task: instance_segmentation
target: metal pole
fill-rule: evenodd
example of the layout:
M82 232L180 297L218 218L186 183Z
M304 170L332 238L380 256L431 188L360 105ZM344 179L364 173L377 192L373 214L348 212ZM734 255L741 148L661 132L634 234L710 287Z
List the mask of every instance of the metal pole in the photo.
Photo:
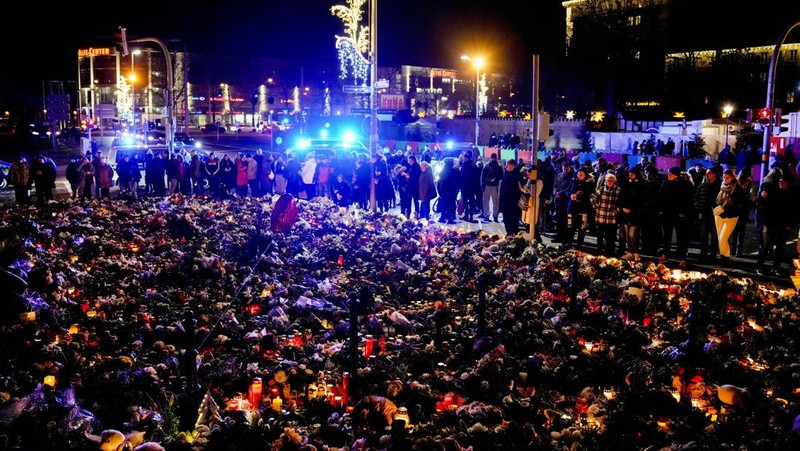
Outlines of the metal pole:
M538 175L538 143L540 138L538 135L538 117L539 79L539 55L534 54L532 62L532 114L532 134L531 156L532 166L528 177L532 181L530 190L529 207L533 214L529 226L529 236L531 242L535 240L535 233L539 215L539 201L537 193Z
M727 148L729 144L728 137L729 139L729 114L730 113L726 114L726 124L725 143L725 147Z
M766 103L765 107L772 111L774 100L774 87L775 73L777 69L777 63L780 49L790 32L795 28L800 26L800 22L797 22L785 31L778 41L773 51L769 66L767 84ZM770 114L769 122L764 130L762 146L762 151L761 174L759 184L761 186L768 170L769 156L770 152L769 141L773 125L773 116Z
M370 47L371 52L370 55L370 101L370 151L372 154L376 153L378 142L378 124L376 104L377 99L377 95L375 91L375 85L377 77L377 0L370 0L370 24L369 28L371 40ZM374 167L373 165L370 187L370 209L372 213L376 213L376 190L374 176Z
M166 46L161 40L154 38L141 38L139 39L129 40L129 43L136 43L149 42L156 43L161 49L165 59L166 71L166 82L167 118L167 122L165 128L165 135L167 142L169 156L174 152L174 130L176 125L174 111L174 80L172 62L171 56Z
M480 65L476 63L476 91L475 114L475 146L477 150L479 138L479 117L480 95Z
M132 120L132 128L135 135L136 132L136 124L135 101L135 79L134 56L135 51L130 52L131 56L131 74L130 78L131 84L131 98Z

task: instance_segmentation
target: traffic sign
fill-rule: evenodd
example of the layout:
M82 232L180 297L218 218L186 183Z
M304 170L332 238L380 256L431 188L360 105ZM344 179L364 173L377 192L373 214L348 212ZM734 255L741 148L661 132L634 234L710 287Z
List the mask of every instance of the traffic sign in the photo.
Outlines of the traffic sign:
M343 85L343 92L347 93L362 94L367 93L371 93L372 90L370 86L356 85Z

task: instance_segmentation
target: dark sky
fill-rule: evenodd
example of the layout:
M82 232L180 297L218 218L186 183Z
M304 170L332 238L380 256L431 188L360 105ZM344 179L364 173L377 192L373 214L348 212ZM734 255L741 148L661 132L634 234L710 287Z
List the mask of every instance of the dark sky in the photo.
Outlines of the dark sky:
M42 98L42 83L48 80L75 80L78 48L112 44L119 25L127 27L129 37L155 37L170 45L172 40L178 39L177 48L195 52L241 55L246 54L269 58L314 60L319 59L335 60L334 34L345 34L342 21L330 13L331 5L345 5L345 0L142 0L133 2L92 3L80 2L20 2L15 4L16 16L4 15L5 24L0 25L0 42L6 43L5 56L10 61L0 73L0 109L5 96L16 96L21 90ZM461 54L484 54L488 62L502 73L506 67L530 67L530 55L543 49L563 45L564 11L560 0L535 0L535 8L521 6L523 2L502 0L378 0L378 62L381 67L404 64L452 68L467 64L459 60ZM367 24L367 14L361 23Z
M118 26L127 26L129 37L153 37L190 52L256 56L267 58L314 60L322 59L335 60L334 35L344 33L342 21L330 13L331 5L346 4L344 0L140 0L131 2L14 2L13 13L7 12L0 23L0 40L4 45L5 64L0 73L0 108L7 109L9 104L25 96L41 99L43 82L50 80L70 81L76 78L78 48L112 45ZM378 0L378 62L380 66L416 65L459 69L466 64L458 59L461 54L483 54L488 62L487 70L530 76L531 55L541 53L543 67L548 56L563 51L565 12L560 0ZM736 6L734 2L719 0L672 0L674 6L687 10L692 18L686 26L685 39L689 43L702 36L714 38L723 47L761 35L767 35L766 43L772 44L789 25L800 19L798 0L773 0ZM797 43L797 29L790 40Z

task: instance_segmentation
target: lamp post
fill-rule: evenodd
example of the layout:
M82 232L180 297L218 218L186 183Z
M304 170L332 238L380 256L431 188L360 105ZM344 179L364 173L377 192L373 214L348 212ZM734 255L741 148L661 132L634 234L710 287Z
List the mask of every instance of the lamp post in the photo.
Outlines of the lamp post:
M728 148L729 143L728 139L729 135L729 117L733 110L733 106L729 104L727 104L723 107L723 111L725 115L726 120L725 127L726 125L725 134L725 147Z
M138 49L131 52L131 72L129 78L131 85L131 99L132 121L132 129L135 136L136 130L136 123L135 100L135 84L136 76L134 66L134 56L142 53Z
M460 59L467 61L472 61L476 69L476 89L475 112L475 147L477 148L478 144L479 132L480 127L479 120L480 94L480 71L484 63L484 59L478 57L474 58L467 55L462 55Z

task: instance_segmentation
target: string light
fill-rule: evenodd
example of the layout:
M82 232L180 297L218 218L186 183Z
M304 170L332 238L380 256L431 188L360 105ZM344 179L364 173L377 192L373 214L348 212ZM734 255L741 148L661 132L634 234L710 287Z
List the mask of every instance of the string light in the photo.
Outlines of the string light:
M367 56L370 49L370 32L369 27L359 25L363 13L362 8L366 0L347 0L347 5L334 5L331 9L332 14L342 19L346 35L342 36L336 35L336 47L340 64L340 78L345 79L351 72L347 69L352 69L352 75L358 85L360 80L366 82L370 66Z

